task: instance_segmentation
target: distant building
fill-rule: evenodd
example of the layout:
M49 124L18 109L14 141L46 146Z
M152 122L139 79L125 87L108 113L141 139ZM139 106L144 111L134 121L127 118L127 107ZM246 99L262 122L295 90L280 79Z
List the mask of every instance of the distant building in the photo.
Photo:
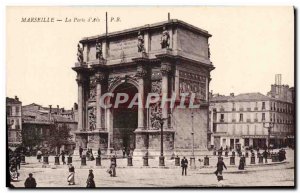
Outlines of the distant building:
M218 148L223 147L237 148L244 147L255 147L263 148L267 146L269 137L270 139L270 145L276 147L291 146L294 142L294 132L295 128L294 119L293 88L290 88L286 85L282 85L274 84L267 97L260 93L248 93L240 94L236 96L232 93L228 96L220 95L213 95L210 102L210 116L211 146ZM265 123L272 123L275 125L269 130L263 126L269 126Z
M77 128L77 122L75 119L75 114L73 110L64 110L64 108L59 108L59 106L56 108L52 108L52 106L47 107L43 107L40 105L33 103L22 107L24 108L22 110L23 116L22 115L23 132L23 138L26 139L34 140L33 137L38 137L40 142L39 146L42 148L48 148L48 143L47 139L51 133L51 130L55 124L60 125L65 124L71 129L70 134L72 135L72 139L65 144L61 149L70 150L75 146L75 135L74 133Z
M12 98L6 97L6 120L8 139L8 146L11 147L15 147L22 143L22 138L21 134L22 128L22 124L21 115L22 117L21 111L22 107L22 103L16 95L15 98Z

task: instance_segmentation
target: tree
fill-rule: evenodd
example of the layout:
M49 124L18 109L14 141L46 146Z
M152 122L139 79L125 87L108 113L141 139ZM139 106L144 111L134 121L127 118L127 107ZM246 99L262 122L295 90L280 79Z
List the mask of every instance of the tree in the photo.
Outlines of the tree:
M21 132L22 134L22 147L28 147L30 152L35 148L33 147L39 146L43 140L41 133L36 131L36 125L30 124L26 125L25 124Z
M50 134L47 141L48 141L48 143L51 148L55 148L56 152L56 154L59 154L61 146L67 144L70 140L72 137L72 135L70 133L71 128L65 123L60 123L54 122L54 123L50 129Z

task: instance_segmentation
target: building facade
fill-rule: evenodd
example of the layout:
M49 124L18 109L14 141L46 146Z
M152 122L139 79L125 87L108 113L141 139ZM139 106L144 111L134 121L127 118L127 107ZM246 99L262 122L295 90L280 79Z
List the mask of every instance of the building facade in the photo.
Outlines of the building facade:
M66 128L70 129L69 133L72 138L68 140L62 145L61 149L71 152L75 147L75 135L74 133L77 129L77 122L75 119L74 121L75 113L73 110L64 110L64 108L59 108L59 106L56 108L52 108L52 106L46 107L33 103L28 105L23 106L22 111L22 121L23 129L22 136L24 140L24 145L26 145L30 148L34 148L33 151L39 149L46 150L54 153L56 149L50 148L48 140L51 134L53 134L53 129L56 127Z
M8 147L14 148L15 147L16 147L22 143L22 134L21 136L22 128L22 118L21 120L22 114L22 103L16 95L15 98L12 98L6 97L6 123L7 127L8 143Z
M211 146L218 148L227 146L233 149L250 147L259 148L265 148L270 142L270 146L275 148L289 146L293 146L294 142L294 132L295 128L294 119L294 104L292 99L293 93L293 89L286 89L284 94L285 98L280 97L273 95L273 87L285 89L288 86L282 86L275 84L276 86L272 85L272 91L266 96L260 93L245 93L234 96L233 92L230 96L218 95L214 95L210 102L210 114ZM266 127L270 127L270 122L273 126L269 129Z
M160 129L155 126L154 113L158 110L157 106L161 101L152 104L147 108L122 108L104 108L99 105L101 96L107 93L127 93L131 99L134 94L139 93L144 105L145 97L150 93L166 94L169 98L175 94L179 97L180 93L195 93L197 101L201 103L200 108L196 109L162 108L162 116L167 119L163 126L163 144L165 155L178 154L191 151L192 147L191 122L193 118L194 126L195 152L207 149L208 114L208 94L210 78L210 71L214 69L210 60L210 56L208 40L211 35L206 31L178 20L171 20L163 22L87 38L83 38L78 46L78 61L73 69L77 73L78 93L78 129L76 133L76 143L78 147L97 149L100 147L104 153L119 152L122 148L133 150L133 155L143 155L147 150L150 155L158 155L160 148Z

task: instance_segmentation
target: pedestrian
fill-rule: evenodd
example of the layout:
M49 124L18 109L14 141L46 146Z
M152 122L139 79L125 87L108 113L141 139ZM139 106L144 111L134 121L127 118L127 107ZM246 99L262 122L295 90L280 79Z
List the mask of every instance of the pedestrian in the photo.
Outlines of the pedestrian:
M96 186L95 187L94 176L92 168L91 170L90 168L88 178L87 179L87 183L86 181L87 185L86 187L89 188L95 188Z
M267 162L268 154L268 153L265 149L263 153L263 158L265 159L265 163L269 163Z
M83 149L80 145L79 150L80 159L82 157Z
M123 154L123 158L125 158L126 150L125 152L125 147L123 147L122 152Z
M70 186L71 185L75 185L75 169L73 165L71 164L69 164L69 174L67 180Z
M63 165L65 165L66 164L65 159L65 153L63 149L61 153Z
M39 162L41 161L42 153L39 149L37 152L37 158Z
M181 161L182 172L182 176L185 174L186 177L187 173L188 161L184 156L183 159Z
M224 162L223 161L222 157L218 157L217 168L216 172L215 173L217 177L218 181L224 180L223 179L223 177L222 172L224 167L227 171L227 168Z
M98 156L101 157L101 150L99 146L98 151Z
M245 162L245 158L243 154L241 158L240 156L240 160L238 169L240 170L244 170Z
M117 167L116 160L116 156L113 156L111 159L111 165L110 166L111 172L110 176L112 177L116 177L116 165Z
M36 188L37 184L35 178L33 178L33 174L31 173L29 173L29 176L26 180L24 184L25 188Z
M21 157L19 153L16 158L16 166L19 170L20 169L21 161Z
M90 149L90 159L91 161L95 160L94 156L93 155L92 149Z

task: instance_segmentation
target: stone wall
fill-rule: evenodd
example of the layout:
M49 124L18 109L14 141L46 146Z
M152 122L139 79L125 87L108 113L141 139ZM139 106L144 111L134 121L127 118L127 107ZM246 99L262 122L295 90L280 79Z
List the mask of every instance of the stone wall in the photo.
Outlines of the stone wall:
M192 128L192 124L191 111L193 111L194 117L193 121L194 129L194 145L195 151L206 150L207 150L207 123L208 125L207 118L207 109L202 108L200 109L180 109L178 108L173 110L173 118L172 123L173 127L176 131L175 136L175 152L179 152L190 151L191 153L192 147L192 134L191 136Z

